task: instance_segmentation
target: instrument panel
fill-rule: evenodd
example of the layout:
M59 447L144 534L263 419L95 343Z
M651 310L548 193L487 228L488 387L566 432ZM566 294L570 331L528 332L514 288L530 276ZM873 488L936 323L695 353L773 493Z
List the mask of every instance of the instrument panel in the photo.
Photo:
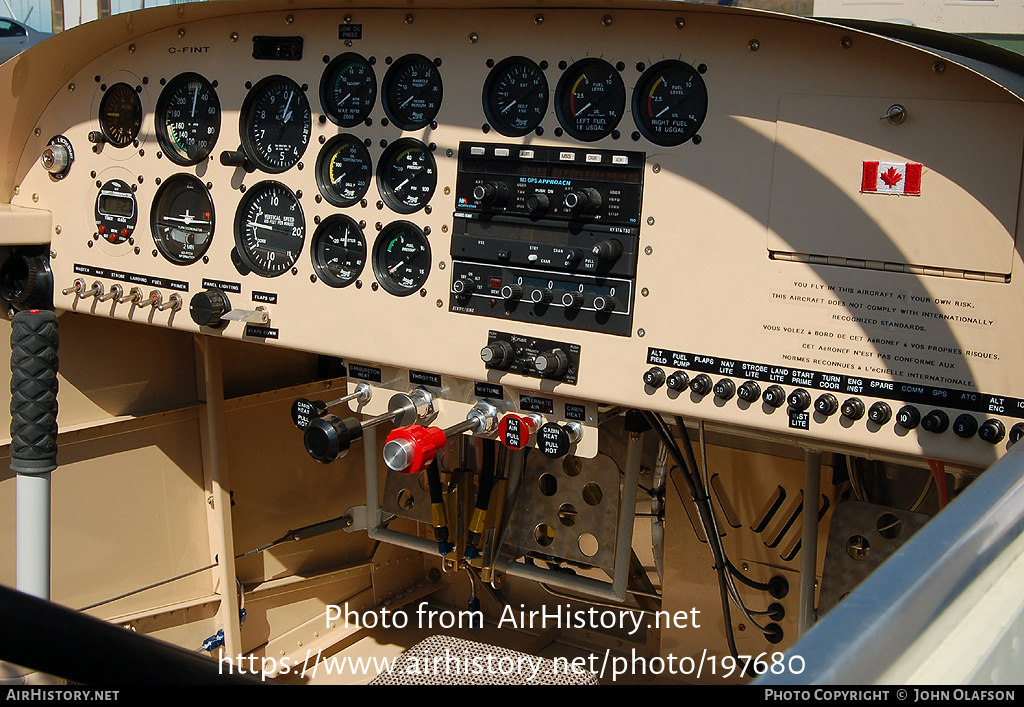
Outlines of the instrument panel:
M459 420L479 397L498 402L507 412L541 412L547 421L583 423L577 454L595 455L601 411L618 405L653 409L815 448L864 449L896 458L926 456L984 467L1024 433L1024 387L1013 374L1024 362L1014 339L1024 312L1016 279L1024 108L1011 92L945 57L826 23L702 6L629 3L613 8L467 8L455 14L429 5L335 10L270 4L238 16L182 6L158 28L111 45L64 81L39 117L17 167L13 205L52 213L51 256L59 309L339 356L350 362L349 379L407 391L425 376L451 395L439 425ZM67 144L74 156L47 168L38 157L49 146ZM364 411L384 412L380 395Z

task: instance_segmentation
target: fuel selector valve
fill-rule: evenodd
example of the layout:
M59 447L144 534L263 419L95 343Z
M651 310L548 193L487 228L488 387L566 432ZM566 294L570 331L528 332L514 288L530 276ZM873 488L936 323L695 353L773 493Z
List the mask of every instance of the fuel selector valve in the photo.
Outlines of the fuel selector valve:
M388 412L361 422L356 416L342 418L332 414L324 414L310 419L306 424L303 441L307 453L317 461L327 464L346 454L353 442L361 438L365 430L385 422L394 421L400 425L410 425L428 418L433 414L433 397L426 389L418 388L407 394L401 393L393 395L388 404ZM318 402L326 409L351 399L369 399L369 388L360 391L361 383L354 394L328 403L299 399L293 406L293 420L297 427L303 422L304 414L318 409Z
M487 434L494 431L498 424L498 409L490 403L481 401L472 408L464 421L445 429L413 425L397 428L390 433L384 446L383 453L385 464L394 471L409 474L417 474L433 462L437 452L445 446L449 438L467 431L477 434Z

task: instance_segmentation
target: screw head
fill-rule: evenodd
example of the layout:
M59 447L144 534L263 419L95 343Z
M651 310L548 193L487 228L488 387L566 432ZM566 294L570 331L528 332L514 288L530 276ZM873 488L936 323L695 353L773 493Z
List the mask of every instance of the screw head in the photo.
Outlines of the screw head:
M759 41L755 39L751 39L748 43L748 49L753 52L758 51L759 47Z

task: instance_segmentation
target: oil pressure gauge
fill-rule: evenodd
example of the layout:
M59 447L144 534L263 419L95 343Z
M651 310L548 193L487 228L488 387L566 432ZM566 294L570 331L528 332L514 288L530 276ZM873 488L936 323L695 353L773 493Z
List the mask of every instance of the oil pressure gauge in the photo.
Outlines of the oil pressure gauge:
M394 211L404 214L412 213L425 207L434 193L437 181L437 173L436 162L428 147L423 143L412 138L405 138L396 141L387 147L380 157L377 173L378 188L385 203Z
M431 251L425 233L413 224L405 221L397 221L386 226L378 236L373 246L372 263L375 276L382 287L391 294L399 296L407 296L419 290L426 281L431 268Z

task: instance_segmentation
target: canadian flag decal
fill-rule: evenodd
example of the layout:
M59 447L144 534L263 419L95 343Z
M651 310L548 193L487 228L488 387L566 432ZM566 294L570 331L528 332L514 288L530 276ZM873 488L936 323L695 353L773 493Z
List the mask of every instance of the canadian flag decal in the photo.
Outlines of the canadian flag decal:
M908 195L921 195L922 163L903 163L872 161L863 161L861 192Z

